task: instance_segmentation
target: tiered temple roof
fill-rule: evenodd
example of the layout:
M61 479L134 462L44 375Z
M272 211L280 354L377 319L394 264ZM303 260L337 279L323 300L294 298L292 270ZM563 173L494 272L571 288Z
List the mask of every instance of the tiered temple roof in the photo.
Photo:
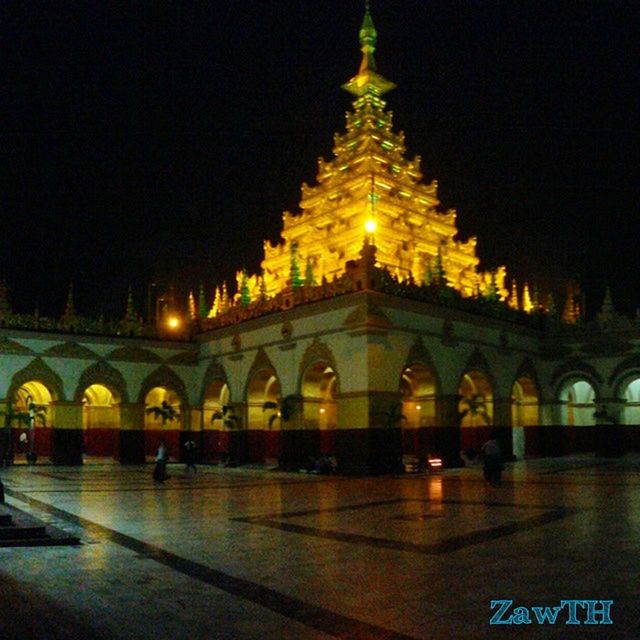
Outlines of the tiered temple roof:
M344 274L346 261L357 259L365 238L377 247L377 264L402 280L428 284L433 273L444 271L448 284L465 296L488 292L493 287L503 299L508 294L504 286L505 268L501 267L493 274L479 272L475 237L463 242L457 239L456 212L440 210L436 182L423 184L419 156L409 161L405 156L404 134L393 131L393 115L381 97L396 86L377 72L374 55L377 35L368 7L359 33L362 59L358 73L342 87L354 96L353 110L346 114L346 133L334 135L333 160L318 160L317 186L303 184L299 214L284 212L280 243L265 242L261 273L247 278L238 272L238 292L243 280L253 300L260 294L273 296L290 286L296 287L312 277L313 282L330 281Z

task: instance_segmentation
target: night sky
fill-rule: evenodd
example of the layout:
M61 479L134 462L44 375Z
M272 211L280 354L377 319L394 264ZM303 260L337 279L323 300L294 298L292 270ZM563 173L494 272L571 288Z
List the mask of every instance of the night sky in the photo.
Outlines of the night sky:
M356 73L360 59L358 36L365 2L358 0L286 0L51 2L8 0L0 7L0 37L3 42L1 184L2 244L0 274L7 281L14 310L60 316L72 281L78 313L121 318L130 284L139 310L145 312L148 284L155 282L160 290L172 282L183 292L203 281L210 299L216 282L233 279L236 268L259 269L263 238L278 239L283 210L298 211L301 182L315 183L317 157L331 157L333 132L344 130L344 116L352 98L339 87ZM582 280L591 312L600 306L606 283L611 285L615 307L632 314L640 304L638 93L638 2L622 0L538 1L372 0L372 15L378 31L377 70L399 86L386 96L397 130L405 130L409 157L420 154L425 180L438 179L442 209L456 208L461 238L478 235L478 253L485 268L506 264L509 278L573 276Z

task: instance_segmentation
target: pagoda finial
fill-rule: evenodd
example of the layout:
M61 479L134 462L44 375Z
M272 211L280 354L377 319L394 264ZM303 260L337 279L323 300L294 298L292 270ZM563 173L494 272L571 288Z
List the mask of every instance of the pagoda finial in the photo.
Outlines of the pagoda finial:
M72 317L76 315L75 307L73 299L73 284L71 283L69 284L67 300L64 312L63 313L63 317L67 318L68 317Z
M362 24L359 31L359 41L362 54L362 59L357 75L344 85L343 88L358 97L368 94L373 94L379 96L394 88L396 85L377 73L374 54L376 49L377 37L377 32L370 13L370 2L366 0L365 5L365 12Z
M134 306L132 289L131 285L129 285L127 297L127 302L124 320L130 322L136 322L138 319L136 311Z
M375 71L376 67L374 55L377 41L377 32L370 13L370 2L366 0L365 5L365 13L359 33L359 41L363 54L363 58L359 70L360 75L368 69Z

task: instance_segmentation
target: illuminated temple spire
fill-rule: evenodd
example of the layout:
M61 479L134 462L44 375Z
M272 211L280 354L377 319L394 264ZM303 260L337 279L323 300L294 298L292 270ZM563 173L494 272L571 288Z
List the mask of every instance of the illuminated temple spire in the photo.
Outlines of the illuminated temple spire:
M420 156L407 159L404 134L393 130L393 112L387 110L383 95L396 86L378 73L375 58L377 34L367 2L359 37L362 58L357 74L342 87L353 95L352 110L346 112L346 132L334 134L333 159L319 159L315 185L302 184L299 213L284 212L280 242L264 242L264 259L261 264L262 276L252 275L249 279L252 300L259 298L262 290L269 298L293 285L303 284L298 265L312 264L315 282L330 281L343 275L347 261L358 260L364 242L376 246L376 265L396 275L401 281L428 282L446 272L446 283L467 296L488 292L492 284L491 274L478 272L479 260L475 252L476 238L461 241L457 238L456 211L440 211L436 182L424 183ZM504 268L500 267L494 277L499 298L506 298L508 292L504 287ZM442 274L434 274L433 268L440 268ZM292 266L292 254L297 264Z
M350 81L343 85L344 89L358 97L368 94L379 96L393 89L396 85L377 73L374 55L377 41L377 33L370 12L369 2L367 1L362 25L359 32L359 38L362 54L362 60L357 74Z

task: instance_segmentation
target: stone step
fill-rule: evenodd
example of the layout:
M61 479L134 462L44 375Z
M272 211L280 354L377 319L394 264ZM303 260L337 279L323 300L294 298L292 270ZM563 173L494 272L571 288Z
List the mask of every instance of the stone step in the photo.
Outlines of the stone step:
M10 526L13 525L13 519L11 515L9 514L0 513L0 527Z
M0 540L38 538L43 538L47 536L46 528L43 526L32 526L20 527L13 525L9 526L0 526Z
M68 533L51 524L45 524L42 520L11 505L5 503L0 505L0 547L27 546L46 546L77 545L81 542L78 537Z

